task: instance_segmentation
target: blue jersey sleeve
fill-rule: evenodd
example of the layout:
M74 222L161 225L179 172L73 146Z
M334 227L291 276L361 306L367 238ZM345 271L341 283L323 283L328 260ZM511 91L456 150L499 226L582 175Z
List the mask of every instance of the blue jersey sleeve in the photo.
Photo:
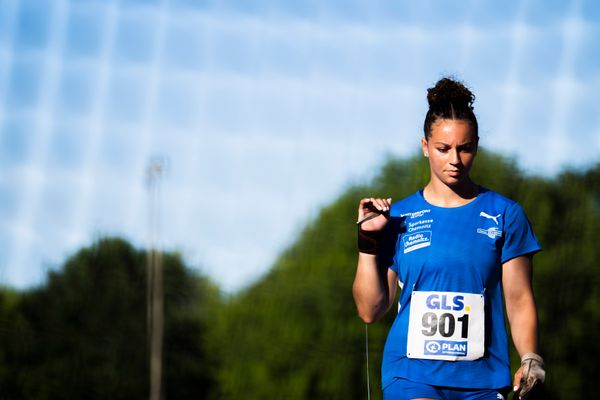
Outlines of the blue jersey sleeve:
M505 212L504 241L502 248L502 253L501 262L503 263L513 258L523 255L537 252L541 250L541 246L522 208L516 203L512 203Z

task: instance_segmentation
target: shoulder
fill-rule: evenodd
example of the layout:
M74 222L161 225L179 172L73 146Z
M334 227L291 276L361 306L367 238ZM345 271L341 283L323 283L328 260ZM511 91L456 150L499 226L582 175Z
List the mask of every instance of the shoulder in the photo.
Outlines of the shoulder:
M488 218L501 218L503 228L508 231L518 230L529 225L529 220L524 210L518 202L514 200L493 191L483 188L482 189L481 196L482 194L481 211L478 215Z
M514 200L507 197L494 191L488 189L484 187L480 187L481 202L483 206L491 207L496 211L504 213L522 209L521 208L520 205Z

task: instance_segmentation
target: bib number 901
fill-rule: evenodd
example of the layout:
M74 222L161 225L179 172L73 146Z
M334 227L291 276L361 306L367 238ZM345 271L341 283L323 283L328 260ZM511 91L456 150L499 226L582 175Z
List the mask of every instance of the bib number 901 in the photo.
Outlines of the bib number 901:
M422 315L422 326L427 329L422 330L423 335L428 336L434 336L439 332L440 335L445 338L451 337L454 335L456 327L456 320L460 323L461 327L460 333L461 331L460 337L464 339L468 339L469 315L465 314L457 318L451 313L443 313L438 317L436 313L432 312L428 312Z

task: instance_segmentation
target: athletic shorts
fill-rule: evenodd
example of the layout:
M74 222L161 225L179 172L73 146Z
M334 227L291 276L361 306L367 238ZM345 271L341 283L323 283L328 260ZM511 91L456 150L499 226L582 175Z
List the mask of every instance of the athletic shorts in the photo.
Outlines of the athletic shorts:
M394 378L396 379L383 390L383 400L408 400L421 398L441 400L505 400L510 389L472 389L454 388L439 386L435 386L414 382L401 378Z

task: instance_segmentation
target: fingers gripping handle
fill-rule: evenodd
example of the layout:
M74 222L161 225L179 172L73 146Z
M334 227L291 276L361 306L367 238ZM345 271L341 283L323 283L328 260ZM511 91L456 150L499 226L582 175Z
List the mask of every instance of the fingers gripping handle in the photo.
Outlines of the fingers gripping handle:
M535 388L541 384L544 384L545 378L544 361L540 355L533 353L527 353L522 356L521 363L523 367L523 374L519 386L519 399L532 399L535 397L534 393L536 392Z
M381 230L370 230L366 231L362 229L361 225L365 222L382 215L388 215L390 203L392 199L380 199L368 198L362 200L360 206L363 210L358 213L363 216L357 221L358 231L358 252L375 255L379 252L379 245L381 234ZM366 213L363 211L369 211Z
M382 214L382 212L378 211L374 211L365 215L364 217L357 221L357 225L359 225L359 227L362 223L374 218Z

